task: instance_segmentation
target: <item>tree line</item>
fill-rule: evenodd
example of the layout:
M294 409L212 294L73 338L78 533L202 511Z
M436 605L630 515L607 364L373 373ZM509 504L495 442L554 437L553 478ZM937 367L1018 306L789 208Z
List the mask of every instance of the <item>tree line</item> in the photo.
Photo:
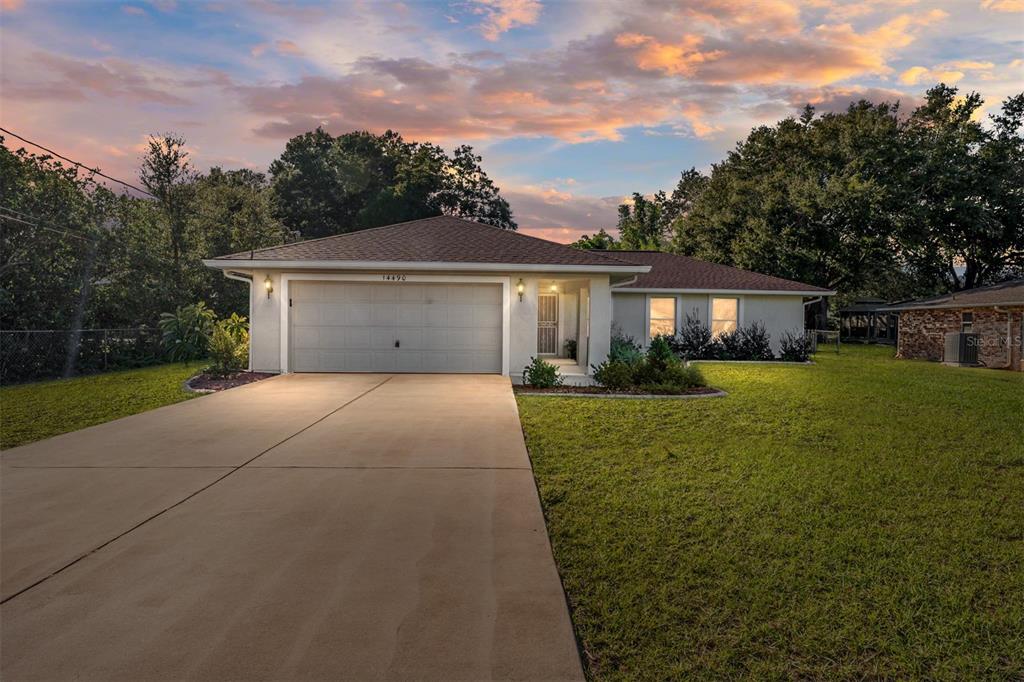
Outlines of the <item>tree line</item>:
M808 105L800 117L756 128L705 175L694 169L686 170L671 193L659 192L650 198L635 192L631 203L619 206L618 239L603 230L578 240L577 247L607 249L660 249L835 289L845 298L877 296L891 300L975 287L1024 274L1024 93L1006 99L984 125L978 114L984 102L976 92L961 96L955 88L940 84L927 92L924 103L905 116L897 103L854 102L845 112L818 114Z
M117 194L94 174L48 155L0 146L0 329L55 329L154 326L161 312L203 300L220 316L248 312L247 290L201 264L205 258L443 214L462 216L507 229L517 228L508 204L481 167L481 158L468 146L459 146L450 155L437 145L407 141L392 130L380 135L360 131L334 136L320 129L291 138L266 173L247 169L227 170L217 167L199 173L189 155L185 139L171 134L150 137L139 168L142 192Z

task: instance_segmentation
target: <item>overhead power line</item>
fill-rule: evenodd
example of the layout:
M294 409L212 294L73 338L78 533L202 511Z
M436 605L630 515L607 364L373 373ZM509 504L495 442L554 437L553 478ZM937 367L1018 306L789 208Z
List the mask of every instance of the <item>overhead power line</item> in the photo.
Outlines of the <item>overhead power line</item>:
M55 227L51 227L41 223L39 219L6 207L0 206L0 219L16 222L32 227L54 233L60 234L87 242L93 241L88 237L70 230ZM30 219L28 220L7 213L7 210Z
M20 140L30 145L42 150L75 166L86 170L94 174L120 184L133 190L155 199L159 198L150 192L137 186L110 176L102 172L97 168L92 168L58 153L46 147L25 138L4 128L0 127L0 131Z

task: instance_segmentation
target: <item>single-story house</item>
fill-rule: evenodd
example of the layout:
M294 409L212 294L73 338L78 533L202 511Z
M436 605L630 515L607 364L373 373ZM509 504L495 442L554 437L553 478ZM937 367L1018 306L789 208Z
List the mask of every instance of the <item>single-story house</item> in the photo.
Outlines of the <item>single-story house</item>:
M1024 279L1017 279L990 286L982 287L890 306L888 309L899 314L899 331L897 347L897 357L940 361L944 360L945 334L952 332L969 332L978 334L978 359L983 366L1022 370L1022 339L1024 335Z
M821 288L671 254L652 252L588 251L462 219L442 216L228 255L204 261L206 265L250 284L250 365L253 370L275 372L447 372L498 373L517 378L533 356L556 358L565 375L584 377L608 355L613 325L645 345L654 334L675 332L687 314L696 315L718 333L758 321L768 328L775 350L784 331L803 331L804 300L834 294ZM577 360L570 360L566 344L575 339Z

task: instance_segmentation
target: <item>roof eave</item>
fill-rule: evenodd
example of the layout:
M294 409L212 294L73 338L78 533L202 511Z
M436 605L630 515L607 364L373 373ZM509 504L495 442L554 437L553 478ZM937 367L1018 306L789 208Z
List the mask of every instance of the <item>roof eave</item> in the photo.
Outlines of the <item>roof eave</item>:
M650 271L650 266L629 264L618 265L613 263L588 265L556 264L490 263L454 262L368 261L312 260L206 259L202 261L205 266L222 270L245 269L284 270L352 270L377 271L381 270L400 271L455 271L546 272L582 272L599 274L644 274Z

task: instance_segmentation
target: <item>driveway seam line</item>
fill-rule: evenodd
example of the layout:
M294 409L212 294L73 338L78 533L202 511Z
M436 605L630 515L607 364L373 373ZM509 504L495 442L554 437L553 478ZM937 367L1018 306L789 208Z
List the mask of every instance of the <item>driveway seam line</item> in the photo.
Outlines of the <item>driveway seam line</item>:
M221 476L166 508L153 514L140 522L57 569L42 578L1 600L0 605L3 605L54 577L86 558L108 546L158 517L179 506L220 482L265 454L316 425L375 390L392 379L394 375L390 375L382 381L351 399L299 430L259 453L241 464L231 468Z

